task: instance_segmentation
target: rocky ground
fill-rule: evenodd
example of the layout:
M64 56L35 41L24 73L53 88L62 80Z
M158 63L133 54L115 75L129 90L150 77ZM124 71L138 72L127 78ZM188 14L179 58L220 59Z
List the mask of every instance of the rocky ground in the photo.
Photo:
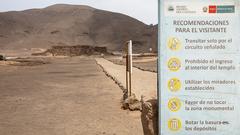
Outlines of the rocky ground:
M73 58L49 58L41 59L48 61L41 64L34 65L10 65L6 64L0 65L0 134L5 135L86 135L142 135L143 131L140 116L140 112L132 112L121 110L120 99L121 99L122 91L115 83L104 74L93 58L79 57L75 57Z

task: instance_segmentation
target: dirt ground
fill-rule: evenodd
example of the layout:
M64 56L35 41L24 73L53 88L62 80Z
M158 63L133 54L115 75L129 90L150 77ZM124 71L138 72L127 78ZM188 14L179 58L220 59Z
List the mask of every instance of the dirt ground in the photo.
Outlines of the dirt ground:
M110 79L104 74L93 58L84 58L77 57L73 58L59 58L57 59L49 58L47 64L32 66L0 66L0 135L143 135L142 127L140 117L140 112L130 112L122 110L121 109L120 101L122 93L121 89Z

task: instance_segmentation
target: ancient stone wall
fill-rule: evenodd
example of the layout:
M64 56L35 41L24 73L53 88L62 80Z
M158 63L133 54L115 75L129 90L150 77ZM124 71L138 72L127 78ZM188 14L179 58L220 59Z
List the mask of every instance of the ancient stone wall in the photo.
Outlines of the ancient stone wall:
M105 54L109 54L106 47L97 47L85 45L80 45L82 46L78 45L80 46L53 46L50 50L49 48L46 52L34 54L32 55L48 55L50 54L54 56L73 56L90 55L96 55Z

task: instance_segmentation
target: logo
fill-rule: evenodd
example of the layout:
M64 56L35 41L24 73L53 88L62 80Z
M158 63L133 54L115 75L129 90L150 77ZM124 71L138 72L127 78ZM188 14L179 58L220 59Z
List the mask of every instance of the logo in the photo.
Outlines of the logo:
M175 112L179 111L181 107L181 103L180 99L176 98L171 98L173 99L170 99L168 103L168 107L170 111Z
M174 71L174 72L178 71L181 67L181 61L177 58L171 58L168 62L168 67L170 71Z
M174 51L180 50L181 46L181 43L179 39L174 37L175 38L170 38L168 41L168 45L169 49L173 50Z
M208 7L203 7L203 12L206 13L208 12Z
M180 120L176 118L173 118L168 121L168 126L169 130L174 131L174 132L179 131L182 127L182 125L181 120Z
M217 13L235 13L235 6L233 5L227 5L223 6L217 6Z
M169 6L168 9L168 11L174 11L175 10L173 6Z
M180 80L176 78L173 78L169 80L168 83L168 87L170 91L175 92L179 91L181 88L181 81Z
M235 13L235 6L233 5L224 5L218 6L214 5L210 5L209 8L209 13Z
M213 5L210 5L209 8L209 13L217 13L217 6Z

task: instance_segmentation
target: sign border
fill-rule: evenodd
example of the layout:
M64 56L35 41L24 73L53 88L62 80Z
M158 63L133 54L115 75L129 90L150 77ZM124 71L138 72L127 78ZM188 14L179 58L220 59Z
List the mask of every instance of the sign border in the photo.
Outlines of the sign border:
M161 112L162 114L161 109L161 74L162 76L161 69L161 64L162 66L161 62L162 60L161 53L161 47L162 49L161 42L161 35L162 31L161 26L162 24L161 19L162 21L162 17L163 7L162 9L163 0L158 0L158 62L157 67L158 65L157 69L158 73L157 78L157 89L158 99L157 97L158 101L158 126L157 124L158 130L158 134L161 135L162 135L161 126Z

